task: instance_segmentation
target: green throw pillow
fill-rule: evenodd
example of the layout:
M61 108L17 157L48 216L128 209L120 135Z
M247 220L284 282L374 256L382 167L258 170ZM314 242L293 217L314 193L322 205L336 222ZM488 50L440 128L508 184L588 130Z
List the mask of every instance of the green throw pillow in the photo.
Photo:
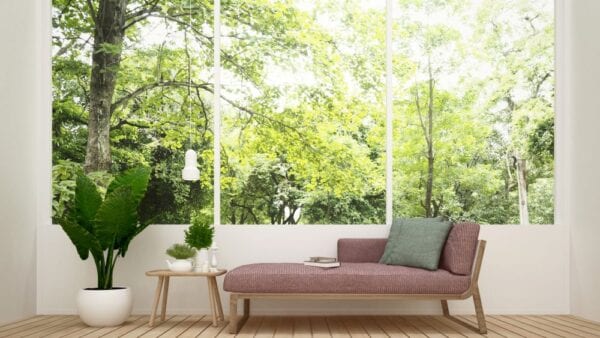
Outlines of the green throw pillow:
M380 260L380 263L392 265L400 265L421 268L429 270L437 270L441 254L450 229L452 224L439 218L412 218L408 219L395 219L391 227L390 232L383 256Z

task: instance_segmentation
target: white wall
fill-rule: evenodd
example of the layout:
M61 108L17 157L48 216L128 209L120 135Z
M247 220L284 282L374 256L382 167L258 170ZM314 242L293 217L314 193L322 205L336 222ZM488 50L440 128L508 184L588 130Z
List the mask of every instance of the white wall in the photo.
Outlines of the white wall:
M567 47L568 59L566 84L568 97L567 104L569 115L569 126L571 133L569 144L573 174L570 178L569 218L571 226L571 293L571 310L573 314L600 321L600 216L598 212L600 205L600 163L598 149L600 142L600 103L599 99L600 89L600 40L598 34L600 30L600 1L594 0L572 0L567 12L568 21L572 23L569 27Z
M489 240L481 277L482 296L487 313L569 313L568 287L569 279L568 240L566 228L559 226L485 226L481 237ZM220 260L223 267L228 268L252 262L299 262L311 255L334 255L337 237L386 237L388 228L383 226L219 226L217 230L216 240L220 248ZM93 263L79 261L74 249L59 227L47 226L40 229L39 251L44 253L38 263L38 312L44 314L75 313L74 295L78 288L95 285ZM166 257L163 252L170 244L183 240L184 226L158 225L149 228L133 241L127 257L117 263L116 283L134 287L135 313L149 313L156 281L144 276L145 271L164 267ZM260 303L255 307L258 313L440 313L438 302L305 302L280 302ZM183 279L172 282L169 309L174 313L207 313L206 283L202 280ZM451 310L463 313L472 313L472 303L467 301L451 302Z
M489 240L480 281L484 306L488 313L545 313L564 314L569 312L569 228L566 223L569 170L564 104L559 102L557 117L557 192L556 196L557 214L555 226L484 226L480 237ZM298 262L310 255L334 255L337 237L385 237L389 228L382 226L219 226L217 230L216 240L221 248L222 267L231 268L244 263L278 261ZM75 313L75 294L78 288L93 286L95 276L92 262L81 262L61 229L41 221L38 231L37 310L40 314ZM183 226L152 226L134 240L127 257L118 262L115 278L117 283L134 287L135 313L149 313L156 281L144 276L144 271L164 267L164 251L170 244L183 240ZM439 304L435 302L295 302L256 303L257 313L440 313ZM208 313L205 282L192 279L172 281L169 309L174 313ZM44 172L49 172L50 151L42 146L39 151L39 164L45 171L40 172L40 182L44 182ZM472 313L472 303L468 301L457 301L450 304L452 312ZM562 64L563 37L559 35L557 63ZM559 15L556 20L560 31L564 30L563 16ZM48 183L39 185L43 195L48 196ZM47 119L48 111L40 111L39 119ZM41 59L49 62L47 50ZM39 213L47 218L48 209ZM226 309L229 302L223 302Z
M40 82L43 72L39 64L41 45L40 35L42 19L40 7L35 1L3 0L0 4L0 12L2 16L0 23L0 114L1 118L0 131L0 241L0 324L24 318L35 314L36 297L36 272L35 265L37 209L36 166L39 160L36 156L37 138L39 124L37 119L41 110L41 89Z

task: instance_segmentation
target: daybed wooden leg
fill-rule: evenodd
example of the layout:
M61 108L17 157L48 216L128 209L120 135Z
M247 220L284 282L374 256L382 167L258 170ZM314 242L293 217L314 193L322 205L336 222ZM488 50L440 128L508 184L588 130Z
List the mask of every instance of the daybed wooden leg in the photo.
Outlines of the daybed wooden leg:
M245 323L249 317L250 309L250 299L244 299L244 306L243 315L240 319L238 316L237 309L239 295L235 294L230 294L230 305L229 328L229 333L233 334L237 334L241 328Z
M441 300L441 305L443 313L444 316L448 316L450 315L449 310L448 304L447 300Z
M487 334L487 330L485 318L480 295L478 287L473 288L472 298L473 297L479 332L479 333L483 334Z
M237 310L238 296L235 294L231 294L230 297L230 304L229 325L229 333L232 334L237 334L239 330L238 329L238 317Z
M246 298L245 300L244 298L244 311L243 313L244 317L248 317L250 314L250 299Z

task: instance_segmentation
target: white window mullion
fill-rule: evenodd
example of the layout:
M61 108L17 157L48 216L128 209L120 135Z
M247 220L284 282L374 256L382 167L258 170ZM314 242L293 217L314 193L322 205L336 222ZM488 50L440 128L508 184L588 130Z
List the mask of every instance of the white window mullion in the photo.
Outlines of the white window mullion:
M393 86L392 47L392 36L393 4L393 0L386 0L386 148L386 224L391 225L393 218L393 196L392 192L393 182L393 169L392 171L393 153L392 149L393 143L393 119L392 115L393 109Z
M220 21L220 0L214 0L214 86L213 104L214 132L214 141L213 145L214 159L214 208L214 225L221 225L220 212L220 170L221 166L220 147L221 121L221 103L220 99L221 85L220 50L221 44Z

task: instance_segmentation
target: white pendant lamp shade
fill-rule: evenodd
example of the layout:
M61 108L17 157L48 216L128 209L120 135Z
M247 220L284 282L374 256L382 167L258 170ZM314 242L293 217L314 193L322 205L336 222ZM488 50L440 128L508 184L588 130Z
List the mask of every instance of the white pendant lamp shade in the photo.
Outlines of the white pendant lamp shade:
M199 180L200 176L199 170L197 166L197 155L194 150L188 149L185 154L185 166L182 171L182 176L183 180L188 181L195 181Z

